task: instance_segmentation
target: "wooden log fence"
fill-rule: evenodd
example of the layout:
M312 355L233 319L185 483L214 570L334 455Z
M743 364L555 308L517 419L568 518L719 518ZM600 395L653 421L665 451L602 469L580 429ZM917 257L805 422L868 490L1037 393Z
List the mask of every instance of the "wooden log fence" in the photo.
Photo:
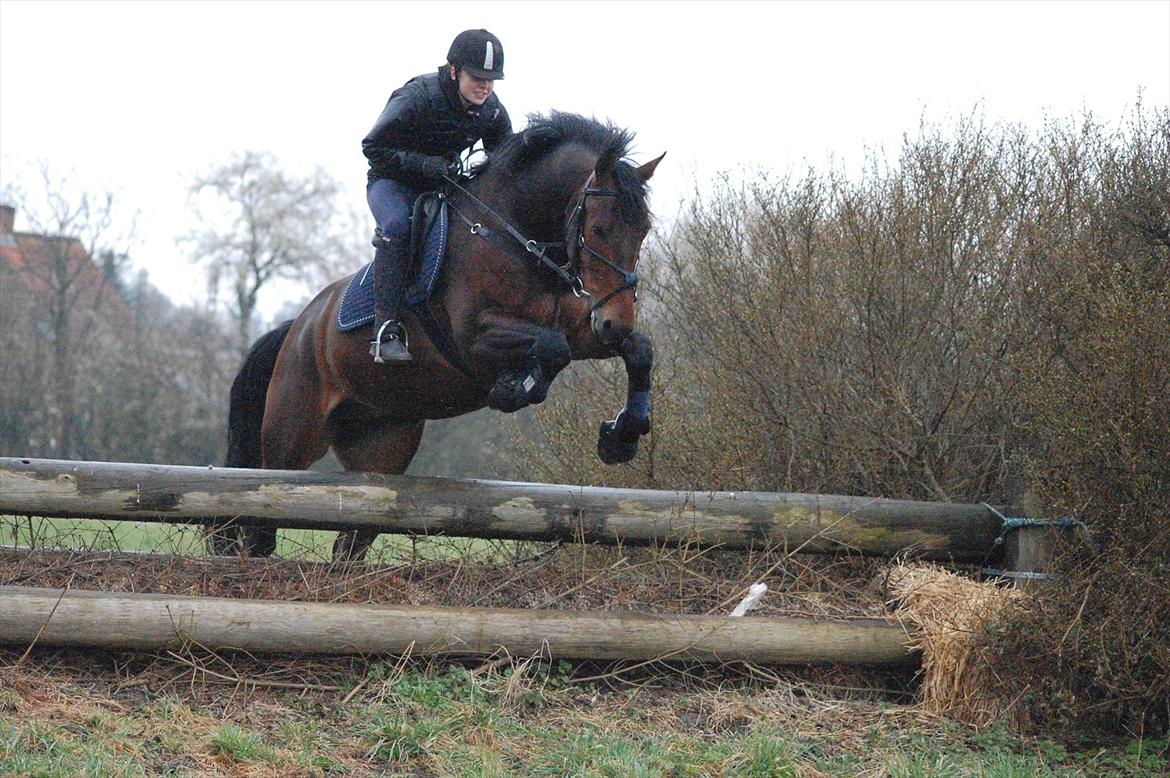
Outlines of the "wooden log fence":
M912 635L900 625L876 620L838 621L785 618L743 618L383 605L359 605L121 593L0 586L0 643L45 646L88 646L116 650L156 650L194 646L265 653L363 654L490 656L505 652L510 656L640 661L662 659L719 662L748 661L763 664L822 663L897 665L912 659Z
M0 514L199 524L231 522L266 526L331 530L366 529L387 533L636 545L693 545L736 549L767 546L818 553L843 551L880 556L904 555L921 559L982 563L994 549L1002 521L986 506L828 495L716 491L662 491L427 477L0 458Z

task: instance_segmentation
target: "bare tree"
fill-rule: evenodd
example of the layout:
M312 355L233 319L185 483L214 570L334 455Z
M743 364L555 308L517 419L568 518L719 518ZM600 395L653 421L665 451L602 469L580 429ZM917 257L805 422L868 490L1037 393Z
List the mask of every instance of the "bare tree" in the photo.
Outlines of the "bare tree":
M195 179L190 192L196 200L202 228L186 237L197 259L207 263L209 287L214 298L225 285L229 312L237 327L238 346L242 355L251 343L251 327L261 289L275 279L303 280L334 264L342 240L338 239L336 197L340 187L320 169L305 177L296 177L281 170L274 155L248 150Z
M5 187L4 199L14 204L29 226L20 246L21 267L6 269L21 276L8 279L5 307L15 306L19 293L29 305L27 317L38 323L17 331L32 339L42 336L47 342L48 359L37 356L29 368L42 371L45 406L48 450L59 456L72 456L78 444L76 387L80 365L79 354L93 351L102 331L94 326L97 311L105 318L117 314L118 293L113 283L129 261L126 249L133 236L137 214L121 217L113 192L94 192L78 184L75 176L56 176L45 162L37 167L36 197L11 184ZM34 354L41 349L33 344Z

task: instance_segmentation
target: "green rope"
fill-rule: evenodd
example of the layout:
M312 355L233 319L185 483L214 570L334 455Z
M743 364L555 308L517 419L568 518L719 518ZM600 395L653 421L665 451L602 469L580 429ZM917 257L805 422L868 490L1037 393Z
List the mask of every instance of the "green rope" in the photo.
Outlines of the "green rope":
M997 546L1003 543L1008 532L1015 529L1030 527L1055 527L1064 528L1073 527L1081 529L1087 537L1092 537L1088 526L1074 517L1065 517L1054 519L1021 518L1007 517L988 503L980 503L1002 521L1001 533L994 541L993 545Z
M1065 517L1054 519L1043 519L1012 517L1007 517L988 503L980 503L1002 521L1000 534L994 541L992 550L988 552L984 565L993 557L995 548L1003 545L1008 532L1022 528L1056 527L1061 528L1075 527L1083 531L1086 539L1091 539L1090 531L1087 525L1074 517ZM985 575L1002 578L1041 579L1050 579L1055 577L1048 573L1041 573L1017 571L1006 571L1000 568L992 568L984 566L980 571Z

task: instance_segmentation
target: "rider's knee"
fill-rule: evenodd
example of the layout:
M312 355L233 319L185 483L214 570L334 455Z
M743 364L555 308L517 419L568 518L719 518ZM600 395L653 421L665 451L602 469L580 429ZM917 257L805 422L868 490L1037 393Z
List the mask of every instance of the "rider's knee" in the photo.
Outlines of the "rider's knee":
M382 239L401 240L408 240L410 233L410 213L412 205L417 196L417 192L407 185L387 179L380 179L371 183L367 189L367 200L377 226L375 245L379 245L377 241L379 232Z

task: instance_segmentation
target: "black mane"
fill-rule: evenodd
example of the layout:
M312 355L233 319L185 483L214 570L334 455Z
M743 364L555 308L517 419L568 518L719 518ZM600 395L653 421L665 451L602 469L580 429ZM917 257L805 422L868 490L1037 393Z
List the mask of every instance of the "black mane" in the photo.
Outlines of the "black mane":
M622 218L630 223L637 223L649 217L645 183L636 175L634 166L624 159L634 139L634 132L576 114L554 111L548 116L530 113L528 125L524 130L509 137L494 151L488 161L476 169L477 174L491 170L506 175L526 169L559 147L572 143L579 144L597 153L599 161L605 160L605 166L612 166Z

